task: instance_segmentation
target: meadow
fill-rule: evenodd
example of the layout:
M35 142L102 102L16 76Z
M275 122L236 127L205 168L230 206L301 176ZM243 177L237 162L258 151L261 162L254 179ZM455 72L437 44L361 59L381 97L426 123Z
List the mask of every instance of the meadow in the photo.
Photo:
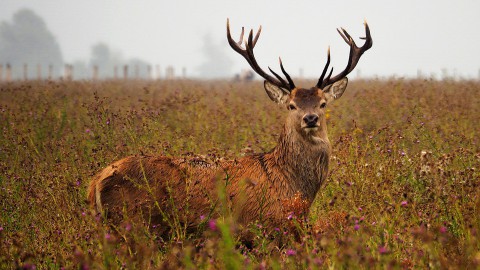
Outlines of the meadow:
M328 107L328 130L333 149L328 180L318 194L307 219L296 222L301 234L300 239L291 238L279 247L274 244L267 229L260 224L251 224L256 238L252 248L247 248L239 242L234 231L234 222L227 216L211 220L194 235L178 229L172 239L162 239L140 224L128 224L115 230L91 208L86 200L87 186L93 174L113 161L129 155L189 156L199 154L215 159L220 157L232 159L253 153L268 151L275 146L284 122L286 109L271 102L265 93L261 82L198 81L190 80L150 81L114 81L94 82L82 81L18 82L0 83L0 268L5 269L274 269L480 269L480 81L386 80L352 80L342 98ZM310 86L313 82L300 82L301 86Z

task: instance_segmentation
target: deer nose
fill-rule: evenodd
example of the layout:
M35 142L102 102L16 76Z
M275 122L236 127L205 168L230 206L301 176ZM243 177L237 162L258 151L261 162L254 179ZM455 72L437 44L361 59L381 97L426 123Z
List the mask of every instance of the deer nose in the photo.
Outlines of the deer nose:
M307 126L308 127L315 127L317 126L317 122L319 118L317 114L308 114L303 117L303 120Z

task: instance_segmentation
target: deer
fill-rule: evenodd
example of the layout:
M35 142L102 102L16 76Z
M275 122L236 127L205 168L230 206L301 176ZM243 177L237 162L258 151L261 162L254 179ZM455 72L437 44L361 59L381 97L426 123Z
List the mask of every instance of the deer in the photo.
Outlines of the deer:
M327 74L330 63L330 47L328 51L326 63L316 85L310 88L300 88L296 86L279 59L280 68L285 78L268 68L273 75L267 74L258 64L253 51L262 30L261 25L254 37L252 29L245 41L243 26L238 43L231 38L229 19L227 19L227 40L232 49L243 57L254 71L264 79L264 88L269 98L274 102L284 106L288 113L276 147L265 153L257 153L232 160L222 160L213 163L197 158L138 155L130 156L114 162L97 173L90 182L88 189L88 201L97 212L102 214L114 224L120 224L127 219L139 220L155 229L163 237L167 237L171 234L174 223L194 232L205 219L219 217L220 211L214 210L222 204L218 191L221 186L224 192L224 201L236 223L245 226L254 222L264 222L265 226L272 228L282 227L294 207L287 202L297 199L301 201L304 209L308 212L328 173L329 161L332 149L327 133L326 118L326 107L343 95L348 83L347 75L354 69L363 53L372 47L372 40L368 24L364 22L366 35L364 45L358 48L351 36L342 28L336 30L350 47L348 62L344 70L332 77L333 66Z

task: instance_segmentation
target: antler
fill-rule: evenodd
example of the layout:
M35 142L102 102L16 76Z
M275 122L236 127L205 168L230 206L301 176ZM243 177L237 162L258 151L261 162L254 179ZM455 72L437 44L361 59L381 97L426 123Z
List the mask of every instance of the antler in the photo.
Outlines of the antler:
M347 31L341 28L341 32L338 28L337 30L342 37L345 41L350 47L349 59L346 68L341 72L337 75L332 78L331 77L333 70L333 66L331 69L327 77L324 79L327 70L330 63L330 48L328 49L328 53L327 62L319 79L316 87L322 89L326 86L338 81L346 76L354 69L363 53L372 47L372 40L367 22L364 22L366 33L366 37L360 38L365 40L364 44L361 48L357 47L354 41Z
M248 37L248 41L245 42L245 49L242 48L243 39L244 31L244 27L242 27L242 31L238 42L235 42L232 38L230 32L229 23L229 19L227 19L227 38L230 45L234 50L245 58L255 72L266 80L275 85L284 89L289 90L293 90L295 86L291 78L285 70L282 63L281 59L279 57L280 66L281 70L285 76L288 82L287 82L279 75L269 68L270 72L276 77L273 77L262 70L259 66L256 60L254 55L253 50L260 35L261 31L261 25L253 40L253 28L250 32Z

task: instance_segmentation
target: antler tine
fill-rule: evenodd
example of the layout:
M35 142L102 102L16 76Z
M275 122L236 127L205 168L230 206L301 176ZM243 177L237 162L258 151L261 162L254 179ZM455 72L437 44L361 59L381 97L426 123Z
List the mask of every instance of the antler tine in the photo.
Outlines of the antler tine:
M253 43L252 50L254 46L255 46L258 39L260 35L262 28L262 26L260 25L256 35L253 41Z
M367 48L366 50L372 47L373 43L371 36L369 27L367 22L365 21L364 20L364 24L366 31L366 36L361 38L361 39L366 40L364 46L367 46Z
M284 74L288 81L290 88L290 89L294 89L295 87L295 85L293 81L289 75L285 70L282 63L281 59L279 56L279 61L281 70L283 74Z
M279 87L283 88L287 90L292 90L295 86L289 75L285 71L281 62L280 63L282 71L285 75L287 77L288 83L276 73L269 69L276 77L273 77L262 70L258 64L256 60L254 55L253 50L260 35L262 28L260 25L254 39L253 34L253 28L249 33L247 41L245 43L245 49L242 48L242 41L244 32L244 28L242 28L241 39L239 42L235 42L231 37L229 25L229 20L227 17L227 39L231 47L238 53L243 56L255 72L266 80L275 85Z
M231 36L229 24L229 20L227 17L227 39L231 47L238 53L244 57L249 64L249 65L253 67L252 65L252 61L249 58L247 54L246 50L241 47L242 43L243 43L244 27L242 27L242 34L241 32L239 43L235 42Z
M372 47L373 42L370 34L370 30L366 21L364 22L365 28L366 33L365 42L363 46L359 48L356 44L353 39L344 28L336 29L340 35L344 40L350 47L349 57L347 65L345 69L337 75L330 79L333 69L331 70L329 75L324 80L323 78L330 62L330 54L328 54L327 64L326 64L321 76L316 86L322 89L326 86L340 80L348 75L356 66L362 54L366 51Z
M319 87L323 81L325 75L328 69L330 62L331 57L330 56L330 47L328 47L327 56L327 61L322 72L317 84L317 87ZM333 69L332 70L333 72Z
M241 47L243 36L243 26L242 29L242 33L240 41L238 43L233 40L231 36L229 24L229 20L227 17L227 39L231 47L238 53L243 55L242 53L243 49Z
M269 67L268 68L270 71L282 84L287 85L287 82L279 75Z
M346 43L349 43L350 37L350 35L348 35L348 32L341 27L341 31L342 30L341 32L338 28L336 29L338 33L339 33ZM346 33L346 35L343 34L342 31ZM348 36L349 38L346 37L347 34Z
M275 72L269 67L268 68L273 75L283 83L281 84L288 85L289 85L290 89L290 90L295 88L295 85L293 81L289 75L285 70L282 63L281 59L279 56L279 61L281 69L286 78L287 78L288 82L288 83L279 75Z
M237 43L240 47L241 46L243 42L244 31L244 27L242 27L242 29L239 40Z

